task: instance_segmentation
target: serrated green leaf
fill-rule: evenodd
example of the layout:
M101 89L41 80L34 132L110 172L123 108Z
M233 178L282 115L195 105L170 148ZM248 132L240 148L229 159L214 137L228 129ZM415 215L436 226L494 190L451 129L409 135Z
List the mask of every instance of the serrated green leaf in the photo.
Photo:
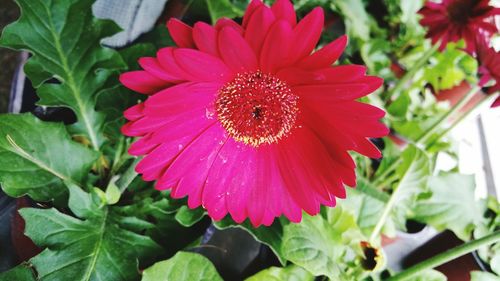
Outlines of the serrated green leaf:
M178 252L175 256L167 260L159 262L150 267L143 272L142 281L168 281L172 280L179 281L222 281L222 279L210 261L202 255L196 253Z
M447 277L442 273L438 271L430 269L419 273L411 278L407 279L407 281L446 281Z
M36 280L32 269L28 266L24 264L21 264L10 270L2 273L0 273L0 281L34 281Z
M271 267L267 269L263 270L256 274L246 279L246 281L307 281L312 281L316 278L307 271L300 267L295 265L291 265L284 268L280 267Z
M327 276L333 280L338 280L343 271L342 268L345 264L344 256L350 246L357 246L362 239L362 236L356 224L354 216L338 207L328 209L325 215L320 215L312 216L304 215L302 222L298 224L291 223L285 226L283 230L283 240L282 251L286 259L304 268L316 276L323 275Z
M202 208L190 209L190 208L186 206L182 206L178 211L175 216L175 219L182 225L186 227L188 227L192 226L201 220L205 215L205 210Z
M473 175L463 175L455 173L443 173L439 175L431 177L428 182L431 196L417 201L417 205L415 211L415 219L426 223L434 227L439 230L450 229L459 237L463 240L469 240L475 225L482 221L485 210L485 203L475 199L475 180Z
M500 277L494 274L487 272L477 271L473 271L470 273L471 277L470 281L500 281Z
M286 258L284 258L282 241L283 237L283 226L289 223L281 220L276 220L270 227L262 226L256 228L251 225L248 221L238 224L228 217L227 217L222 220L214 223L215 226L219 229L225 229L231 227L237 227L245 230L249 233L258 241L266 245L268 245L278 258L282 265L286 265Z
M111 21L94 19L92 15L91 7L93 0L46 1L40 0L16 0L21 9L21 16L19 20L5 28L0 39L0 45L19 50L28 50L33 56L28 60L25 71L35 87L40 98L39 104L47 106L63 106L71 108L76 114L78 122L70 126L74 134L85 136L94 149L98 150L105 139L102 131L104 116L95 110L95 96L102 88L113 71L126 67L118 53L112 49L100 47L100 40L119 31L119 27ZM43 83L51 78L56 78L61 84Z
M67 193L63 181L67 181L76 184L82 184L89 172L92 165L97 158L97 154L91 150L71 140L63 124L43 122L30 114L15 115L8 114L0 116L0 182L4 191L12 197L19 197L27 194L36 201L47 201L59 199Z
M244 11L232 4L230 0L206 0L207 5L210 16L213 24L214 23L218 20L218 19L223 17L232 18L239 17L243 16Z
M384 202L378 200L359 192L357 189L348 189L346 198L339 203L342 208L353 215L356 219L356 223L365 235L369 235L375 226L383 211L385 205ZM358 181L358 185L363 184Z
M153 255L159 250L159 246L150 238L125 229L120 224L120 215L102 202L98 202L100 196L86 193L82 191L77 192L78 188L73 186L70 190L70 196L69 207L74 213L80 215L79 219L62 213L55 209L47 209L43 210L31 208L19 210L26 223L26 233L39 247L47 247L43 252L30 260L38 274L38 280L78 280L136 280L139 274L137 267L138 260Z
M430 160L424 151L410 144L401 155L402 163L396 168L396 173L400 180L397 184L392 194L395 198L392 214L393 219L399 224L399 228L404 229L404 225L407 217L411 215L413 209L418 195L427 191L427 180L431 174Z

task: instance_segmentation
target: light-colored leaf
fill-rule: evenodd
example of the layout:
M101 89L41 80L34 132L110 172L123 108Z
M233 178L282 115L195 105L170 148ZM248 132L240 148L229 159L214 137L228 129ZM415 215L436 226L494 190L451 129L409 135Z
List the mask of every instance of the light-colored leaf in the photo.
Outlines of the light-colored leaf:
M488 272L476 271L472 271L471 274L471 281L500 281L500 277L494 274Z
M246 281L313 281L315 277L307 271L300 267L295 265L291 265L284 268L280 267L273 267L263 270L256 274L246 279Z
M4 191L12 197L19 197L27 194L32 198L38 201L48 201L61 198L66 192L64 181L81 184L87 176L93 163L97 158L97 154L91 150L71 140L63 124L43 122L30 114L15 115L11 114L0 115L0 182Z
M286 259L304 268L316 276L323 275L327 276L333 280L337 280L342 273L342 267L345 263L344 256L349 246L358 246L362 238L361 233L356 224L355 219L351 214L345 211L339 206L328 209L325 214L321 215L311 216L304 214L302 222L297 224L290 223L284 227L283 234L283 254Z
M421 272L414 276L408 279L407 281L445 281L447 280L446 276L442 273L438 271L434 270L430 269L432 270L428 270Z
M168 281L172 280L179 281L222 281L222 279L210 261L202 255L195 253L179 252L173 257L164 261L158 262L144 271L143 274L142 281Z
M205 216L205 212L203 208L191 209L184 205L178 211L175 216L175 219L182 225L186 227L190 227L198 222Z
M483 214L485 210L485 206L484 202L475 199L475 181L473 175L464 175L456 173L443 173L439 175L431 177L428 182L431 196L418 201L415 211L415 218L420 221L427 223L439 230L450 229L459 237L463 240L469 240L475 225L483 220Z

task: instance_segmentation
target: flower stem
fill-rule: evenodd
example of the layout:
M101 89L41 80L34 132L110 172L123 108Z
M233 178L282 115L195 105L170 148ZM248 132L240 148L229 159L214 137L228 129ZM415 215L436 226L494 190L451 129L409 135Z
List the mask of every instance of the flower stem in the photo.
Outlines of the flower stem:
M461 124L463 120L467 119L471 114L472 113L485 104L491 104L491 103L496 97L495 95L492 95L485 97L472 108L467 111L467 112L463 114L450 125L447 129L440 133L438 137L434 139L438 140L444 137L456 127L457 127L457 125ZM428 147L433 146L431 145L435 143L434 142L427 146Z
M417 264L393 276L385 281L400 281L407 280L417 274L430 269L437 267L455 259L459 257L472 252L484 246L488 245L493 244L500 241L500 230L479 239L471 241L449 250Z
M472 87L457 103L428 129L418 138L414 142L418 144L423 144L427 139L429 137L445 122L446 122L448 118L460 110L466 103L470 101L473 96L480 90L480 85L475 85L477 86Z
M399 93L415 75L428 61L431 56L435 53L438 48L439 44L435 44L421 56L421 57L408 72L405 73L401 79L399 79L395 86L387 93L386 100L388 100L395 94Z

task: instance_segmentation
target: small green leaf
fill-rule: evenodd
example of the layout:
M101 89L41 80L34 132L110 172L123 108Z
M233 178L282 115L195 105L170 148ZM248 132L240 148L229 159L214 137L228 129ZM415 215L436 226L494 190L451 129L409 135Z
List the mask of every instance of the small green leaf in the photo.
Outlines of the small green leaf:
M471 277L470 281L500 281L500 277L494 274L488 272L478 271L473 271L470 273Z
M362 237L361 233L356 224L355 217L338 206L334 208L329 208L324 215L309 216L305 214L301 223L297 224L290 223L284 227L282 251L286 259L304 268L316 276L323 275L327 276L333 280L338 280L343 271L342 268L345 264L344 256L349 246L358 247Z
M36 201L48 201L62 198L67 192L63 180L75 184L82 184L89 173L92 165L97 158L97 154L91 150L71 140L63 124L43 122L30 114L15 115L8 114L0 116L0 182L4 191L12 197L19 197L27 194Z
M406 281L446 281L447 279L447 277L445 275L438 271L430 269L419 273L417 275L410 278Z
M150 267L143 272L142 281L168 281L172 280L179 281L222 281L222 279L210 261L202 255L196 253L178 252L175 256L167 260L159 262Z
M102 131L104 116L95 110L95 96L113 72L126 66L118 53L112 49L101 47L100 42L102 38L109 36L119 31L119 27L111 21L94 19L92 15L91 7L94 1L87 0L48 1L38 0L16 0L22 12L19 20L5 28L0 39L0 45L19 50L27 50L33 55L26 64L25 71L35 87L40 98L39 104L47 106L63 106L71 108L76 114L78 122L70 126L74 134L84 136L97 151L105 139ZM61 83L43 83L52 78L56 78Z
M23 264L22 264L10 270L2 273L0 273L0 280L5 281L36 281L33 270L27 265Z
M351 213L355 218L357 224L362 231L365 235L369 235L375 226L383 211L385 203L359 192L357 189L348 189L346 199L339 202L343 209Z
M121 194L120 190L116 184L116 181L120 178L116 176L115 177L111 179L106 190L105 195L107 203L107 204L111 205L116 204L119 200L121 196Z
M439 230L450 229L459 237L463 240L469 240L475 225L482 221L485 210L485 202L476 200L475 197L475 181L473 175L463 175L455 173L443 173L439 175L431 177L428 182L431 195L418 201L415 211L415 219L431 225Z
M190 208L186 206L182 206L178 211L175 216L175 219L182 225L186 227L190 227L198 222L205 216L205 212L203 208L190 209Z
M248 221L243 222L242 224L238 224L228 217L218 222L214 222L214 224L217 228L222 229L233 227L238 227L245 230L249 233L258 241L270 247L280 261L282 265L286 265L286 260L283 253L282 238L283 240L283 225L289 224L283 220L276 220L270 227L262 226L256 228L251 225Z
M223 17L232 18L239 17L243 16L244 11L232 4L230 0L206 0L206 1L208 8L209 13L213 24L214 23L218 20L218 19Z
M26 223L26 233L37 245L46 249L30 261L38 274L38 280L66 280L70 278L75 281L106 280L136 280L139 274L137 266L139 260L156 254L159 249L158 245L148 237L133 232L122 227L120 220L121 216L111 208L100 202L100 196L83 192L74 186L70 186L70 196L69 207L80 219L64 214L55 209L37 209L31 208L19 210Z
M396 197L392 214L400 229L404 229L404 225L407 217L412 214L412 211L415 205L416 200L419 195L427 191L427 180L431 173L430 160L424 151L410 144L401 155L402 160L401 164L397 167L396 172L400 181L398 182L392 195Z
M404 118L406 115L411 101L408 95L404 93L402 93L397 99L388 106L387 111L392 115L396 117Z
M263 270L256 274L246 279L246 281L306 281L312 281L316 278L308 272L299 266L291 265L285 268L279 267L271 267L267 269Z
M358 38L364 41L368 41L370 38L370 34L371 20L365 8L362 0L338 0L331 2L332 9L339 12L343 16L346 26L348 34L354 38Z

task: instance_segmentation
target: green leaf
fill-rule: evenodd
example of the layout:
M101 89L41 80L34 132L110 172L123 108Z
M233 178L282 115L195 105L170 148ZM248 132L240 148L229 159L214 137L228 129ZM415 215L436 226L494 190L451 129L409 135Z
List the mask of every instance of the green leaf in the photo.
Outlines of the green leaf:
M500 277L494 274L487 272L477 271L473 271L470 273L471 277L471 281L500 281Z
M396 168L396 174L400 180L394 190L391 196L395 196L394 203L394 208L392 214L400 229L404 229L404 225L407 217L411 215L416 202L417 197L422 193L427 192L427 180L431 173L430 160L425 152L410 144L401 155L402 163Z
M43 122L30 114L15 115L8 114L0 116L0 182L4 191L12 197L19 197L27 194L36 201L48 201L61 198L67 193L63 181L71 182L77 184L82 184L89 172L92 165L97 158L97 154L91 150L71 140L63 124Z
M142 281L167 281L171 280L180 281L222 281L222 279L210 261L202 255L196 253L178 252L175 256L167 260L159 262L150 267L144 271Z
M186 206L182 206L178 211L175 216L175 219L182 225L186 227L188 227L192 226L198 222L205 216L205 212L203 208L190 209L190 208Z
M244 12L244 11L232 4L230 0L206 0L207 5L210 16L213 24L214 23L218 20L218 19L223 17L232 18L239 17L243 16Z
M356 224L354 216L338 207L327 209L326 214L311 216L305 214L301 223L297 224L290 223L284 227L282 251L286 259L304 268L316 276L323 275L327 276L333 280L338 280L343 271L341 267L347 263L344 258L349 246L354 247L359 247L362 236Z
M36 281L33 271L29 266L25 264L22 264L6 272L0 273L0 280L5 281Z
M291 265L285 268L279 267L271 267L267 269L263 270L256 274L246 279L246 281L285 281L283 280L290 281L313 281L315 277L302 268L298 266Z
M283 252L283 247L282 243L283 235L283 227L288 223L283 220L276 220L270 227L262 226L256 228L251 225L248 221L243 222L242 224L238 224L228 217L227 217L222 220L218 222L214 222L214 225L219 229L223 229L231 227L237 227L245 230L249 233L258 241L270 247L279 260L282 265L286 265L286 259Z
M36 269L39 280L81 280L136 280L139 274L137 267L139 260L153 255L159 250L159 246L150 238L125 229L121 224L122 217L100 200L101 195L93 193L89 194L82 191L76 186L70 186L70 196L69 207L80 219L64 214L53 208L44 210L31 208L19 210L26 223L26 233L37 245L46 249L30 261Z
M483 201L479 201L475 199L475 181L473 175L463 175L455 173L443 173L439 175L431 177L428 183L431 195L418 201L415 211L415 219L431 225L439 230L450 229L459 237L463 240L469 240L476 224L482 221L485 210L485 205Z
M119 200L121 196L121 192L116 183L116 182L119 178L120 177L115 177L111 179L106 190L105 195L107 204L111 205L116 204Z
M419 273L417 275L410 278L406 281L446 281L447 279L447 277L445 275L438 271L430 269Z
M399 95L397 99L388 106L387 111L392 115L396 117L400 117L403 118L406 116L411 101L409 96L404 93L400 95Z
M28 50L33 56L27 63L25 71L35 87L40 98L39 104L47 106L63 106L71 108L76 114L78 121L71 126L73 133L85 137L96 151L105 140L102 131L104 115L95 110L95 96L102 88L113 71L126 67L118 53L111 49L99 46L101 39L119 31L119 27L111 21L93 19L91 8L93 0L46 1L42 0L16 0L22 12L19 20L5 28L0 39L0 45L20 50ZM61 83L43 83L51 78L55 78Z
M384 202L378 200L359 192L357 189L348 189L346 198L339 203L343 209L352 214L356 218L356 223L365 235L369 235L375 226L383 211L385 205ZM361 184L359 181L357 185Z
M370 31L371 21L368 14L365 9L364 4L362 0L339 0L331 2L332 9L341 13L344 18L348 34L354 38L358 38L364 41L368 41L370 38Z

